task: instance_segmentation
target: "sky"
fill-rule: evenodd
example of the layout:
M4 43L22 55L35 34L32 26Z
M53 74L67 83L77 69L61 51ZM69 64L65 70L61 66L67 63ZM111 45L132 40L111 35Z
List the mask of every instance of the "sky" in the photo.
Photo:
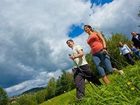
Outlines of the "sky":
M137 15L140 8L140 0L122 0L96 0L98 1L90 0L58 0L40 0L0 0L0 63L0 86L4 88L7 92L9 96L17 95L29 89L36 87L40 87L45 86L51 77L55 77L56 78L60 75L62 70L70 70L72 67L72 62L67 55L72 51L66 44L66 40L72 38L76 43L81 45L84 49L85 53L89 52L89 47L86 42L87 36L83 29L83 25L87 24L91 25L95 29L104 33L106 37L111 36L111 33L122 33L129 37L131 36L129 33L133 31L140 32L140 28L138 26L140 23L140 19Z
M82 26L85 24L81 22L80 24L72 24L70 27L70 31L68 32L68 36L72 38L76 37L83 33L84 31L82 28ZM94 7L92 6L94 5L101 6L107 3L109 3L113 1L114 0L90 0L91 5L90 8ZM90 15L90 14L89 13L89 15Z

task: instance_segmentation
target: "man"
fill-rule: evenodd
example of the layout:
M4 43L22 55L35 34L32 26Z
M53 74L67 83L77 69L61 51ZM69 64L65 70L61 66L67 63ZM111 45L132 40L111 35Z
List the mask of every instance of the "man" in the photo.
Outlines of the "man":
M70 56L70 60L71 59L74 61L75 65L73 69L74 76L74 80L76 87L76 96L79 100L80 99L85 95L85 80L86 78L89 82L90 81L96 85L101 85L101 83L97 77L91 72L88 64L85 58L85 57L82 47L80 45L76 45L73 40L69 39L71 40L67 40L66 42L69 47L72 48L73 52L73 53L68 56Z
M132 41L135 47L139 49L140 49L140 34L139 34L135 32L131 32L132 37Z

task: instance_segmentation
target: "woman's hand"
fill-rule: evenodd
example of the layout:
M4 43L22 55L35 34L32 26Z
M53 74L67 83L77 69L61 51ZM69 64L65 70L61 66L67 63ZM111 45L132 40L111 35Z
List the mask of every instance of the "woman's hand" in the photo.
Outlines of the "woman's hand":
M105 49L102 50L104 54L108 54L108 51Z

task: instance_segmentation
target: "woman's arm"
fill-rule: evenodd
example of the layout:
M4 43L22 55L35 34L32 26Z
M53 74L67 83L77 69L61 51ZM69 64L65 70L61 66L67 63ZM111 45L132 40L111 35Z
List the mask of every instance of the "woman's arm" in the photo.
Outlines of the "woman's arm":
M103 44L103 48L107 49L106 48L106 44L105 40L100 32L98 32L98 35L101 40Z
M120 55L122 55L123 54L121 48L119 46Z
M132 52L130 48L129 49L128 45L124 44L126 48L127 48L129 52Z

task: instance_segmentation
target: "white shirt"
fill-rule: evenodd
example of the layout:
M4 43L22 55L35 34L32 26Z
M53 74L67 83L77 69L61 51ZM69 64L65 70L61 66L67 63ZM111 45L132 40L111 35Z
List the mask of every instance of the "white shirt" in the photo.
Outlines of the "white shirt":
M76 64L75 65L74 67L78 66L76 65L81 66L87 64L88 64L86 60L85 55L83 55L83 56L79 58L75 58L74 60ZM77 52L84 49L79 45L75 45L73 48L73 53L72 54L74 55L79 53Z
M139 40L138 35L137 35L134 37L138 40Z
M131 51L131 49L125 44L124 43L123 47L119 47L120 53L120 54L124 55L130 53Z

